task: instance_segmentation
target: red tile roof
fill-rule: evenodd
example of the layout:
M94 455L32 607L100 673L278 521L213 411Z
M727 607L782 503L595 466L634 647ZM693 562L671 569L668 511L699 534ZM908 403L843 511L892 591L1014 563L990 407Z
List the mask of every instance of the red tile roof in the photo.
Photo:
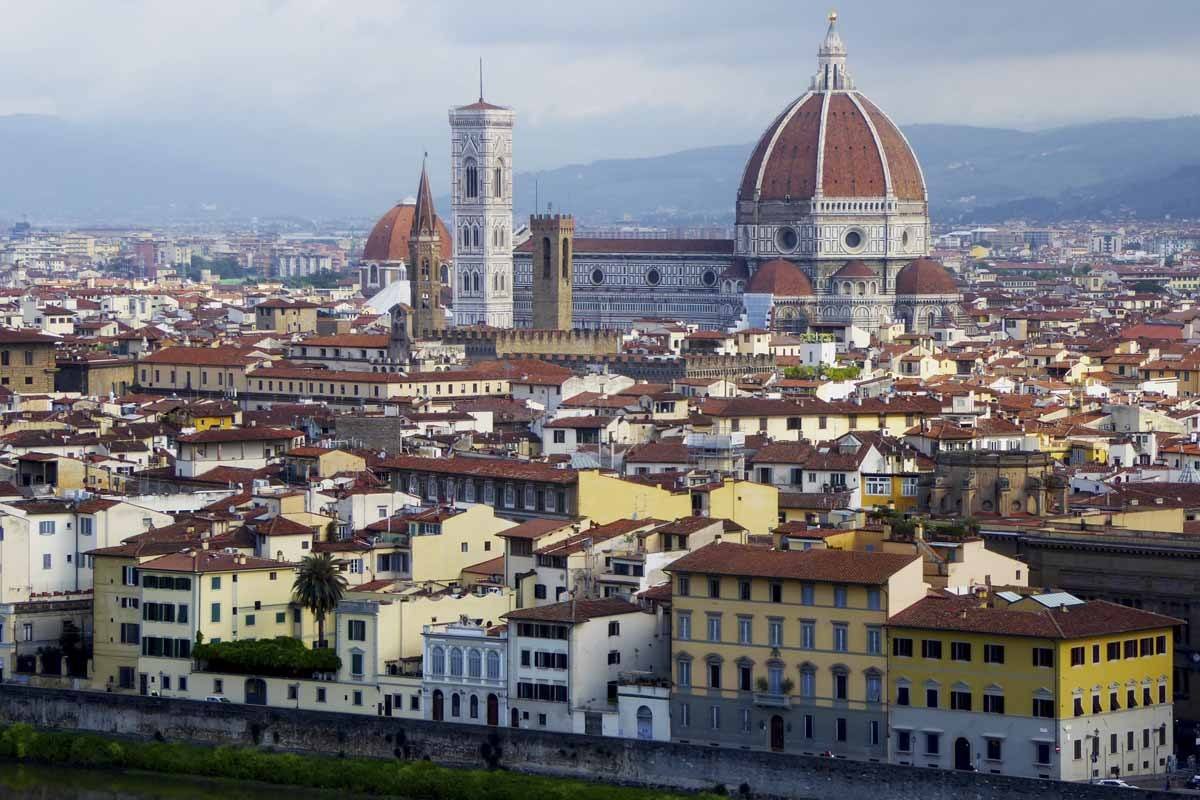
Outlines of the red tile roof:
M748 545L721 542L707 545L671 563L665 570L675 573L701 573L876 585L884 583L894 574L921 557L917 555L831 550L784 551Z

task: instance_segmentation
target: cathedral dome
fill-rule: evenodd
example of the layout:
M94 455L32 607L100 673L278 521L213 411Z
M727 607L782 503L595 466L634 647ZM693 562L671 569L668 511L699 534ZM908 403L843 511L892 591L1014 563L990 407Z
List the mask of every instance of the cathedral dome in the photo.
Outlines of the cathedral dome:
M873 278L877 277L877 273L862 261L855 259L848 262L830 277L835 278Z
M929 258L921 258L912 262L900 270L896 278L896 295L934 295L957 294L959 290L955 280L941 264Z
M769 294L779 297L814 297L813 287L809 278L797 265L784 259L775 259L764 264L758 268L746 288L747 293Z
M411 231L416 208L415 202L404 202L396 205L383 215L375 225L368 237L361 258L365 261L392 262L409 261L409 235ZM444 260L449 261L453 254L453 241L446 227L439 217L437 221L441 253Z
M831 15L829 30L818 54L818 69L809 91L788 105L761 136L746 165L738 194L738 201L808 203L815 198L892 198L902 201L926 202L927 196L923 177L917 159L901 132L888 116L856 89L846 68L846 49L836 29L836 15Z

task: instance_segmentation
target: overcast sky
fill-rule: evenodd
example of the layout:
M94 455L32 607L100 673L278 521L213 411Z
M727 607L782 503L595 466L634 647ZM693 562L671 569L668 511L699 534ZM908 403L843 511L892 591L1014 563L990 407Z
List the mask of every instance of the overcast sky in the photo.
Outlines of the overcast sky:
M306 0L173 2L169 0L0 0L0 114L39 113L102 122L202 123L302 139L324 136L342 142L368 137L393 141L395 158L419 161L422 148L443 159L448 145L446 109L476 99L478 57L485 59L486 99L517 109L516 168L524 171L608 157L658 154L691 147L751 141L781 107L807 87L829 5L808 0L576 0L493 2L458 0ZM851 72L864 91L901 123L946 122L1031 129L1122 116L1158 117L1200 113L1200 0L1008 0L1002 3L965 0L849 0L837 4Z

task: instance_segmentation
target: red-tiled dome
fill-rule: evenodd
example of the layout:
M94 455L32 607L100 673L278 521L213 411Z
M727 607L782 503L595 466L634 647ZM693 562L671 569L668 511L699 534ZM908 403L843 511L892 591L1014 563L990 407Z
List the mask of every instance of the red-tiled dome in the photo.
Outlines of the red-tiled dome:
M775 259L760 266L751 279L746 289L747 293L771 294L777 297L805 297L814 296L814 292L810 279L797 265L784 259Z
M373 228L365 244L362 257L364 261L409 261L409 238L416 206L412 203L400 203L392 208L380 218ZM449 262L453 254L453 241L446 227L439 217L438 228L442 258Z
M836 16L831 16L828 33L818 52L818 69L808 92L791 102L763 133L747 163L738 191L738 201L807 203L814 198L867 200L867 207L853 210L876 211L869 203L882 203L884 198L925 203L927 198L923 177L917 159L895 123L857 89L847 70L845 45L836 29Z
M857 259L849 261L841 268L830 277L834 278L873 278L877 277L876 273L862 261Z
M896 295L957 294L959 290L954 279L940 263L928 258L922 258L912 262L900 270L896 279Z

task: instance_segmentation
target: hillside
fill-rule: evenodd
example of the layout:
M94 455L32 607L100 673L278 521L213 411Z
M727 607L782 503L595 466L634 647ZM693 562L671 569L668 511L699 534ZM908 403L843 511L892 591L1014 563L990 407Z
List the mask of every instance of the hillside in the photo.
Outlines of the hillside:
M46 116L0 116L0 219L69 220L145 223L270 217L371 219L405 194L405 176L412 165L395 158L385 130L346 130L334 138L311 131L235 131L192 126L157 127L79 123ZM1033 132L954 125L913 125L904 129L923 164L936 222L969 222L1021 217L1050 220L1087 216L1196 217L1199 203L1200 116L1161 120L1119 120ZM550 203L593 225L628 220L663 224L730 223L736 189L751 143L694 149L647 158L601 160L516 176L517 216Z

